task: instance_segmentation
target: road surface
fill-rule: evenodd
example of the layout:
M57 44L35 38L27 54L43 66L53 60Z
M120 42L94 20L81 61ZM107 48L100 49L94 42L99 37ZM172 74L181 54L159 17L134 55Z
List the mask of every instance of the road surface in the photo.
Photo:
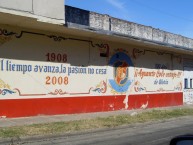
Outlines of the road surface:
M68 134L57 136L42 137L31 139L26 140L22 140L21 139L20 144L25 145L167 145L172 137L179 135L189 134L193 134L193 116L188 116L190 117L184 117L176 119L172 119L167 121L161 121L150 123L135 124L133 125L119 127L111 129L107 129L91 131L82 133Z

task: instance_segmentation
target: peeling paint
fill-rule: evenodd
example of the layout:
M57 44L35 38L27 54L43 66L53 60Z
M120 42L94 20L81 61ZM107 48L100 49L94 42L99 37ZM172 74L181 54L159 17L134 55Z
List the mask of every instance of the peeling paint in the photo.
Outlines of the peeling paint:
M113 109L111 110L114 110L114 104L109 104L109 107Z
M125 105L125 109L128 109L129 106L128 105L129 92L126 92L126 96L123 102Z
M140 108L142 109L146 109L148 106L148 102L147 100L146 104L142 104Z

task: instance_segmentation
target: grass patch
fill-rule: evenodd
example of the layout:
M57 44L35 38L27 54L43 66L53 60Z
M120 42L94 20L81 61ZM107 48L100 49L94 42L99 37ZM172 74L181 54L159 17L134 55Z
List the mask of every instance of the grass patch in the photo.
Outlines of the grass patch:
M90 129L107 128L112 128L117 126L126 125L134 123L141 123L151 121L162 120L179 117L184 116L188 116L193 115L193 109L176 109L172 110L153 110L146 112L141 113L134 116L126 115L122 115L112 116L104 118L100 118L85 120L75 121L63 122L59 122L40 124L29 125L25 126L11 127L0 128L0 138L22 137L28 136L43 135L66 133L77 131L85 131Z

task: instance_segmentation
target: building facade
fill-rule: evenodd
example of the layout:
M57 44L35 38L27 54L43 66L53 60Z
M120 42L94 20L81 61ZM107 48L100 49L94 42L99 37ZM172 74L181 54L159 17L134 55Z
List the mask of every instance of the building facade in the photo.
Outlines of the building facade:
M2 8L0 26L0 116L13 117L19 117L41 115L70 114L77 113L96 112L122 110L140 109L173 106L193 103L193 89L192 82L193 60L191 55L193 47L193 40L188 38L173 34L149 27L113 18L107 15L103 15L67 6L64 8L65 19L57 21L45 19L42 22L34 20L34 16L27 16L15 15L14 12L3 12L7 9Z

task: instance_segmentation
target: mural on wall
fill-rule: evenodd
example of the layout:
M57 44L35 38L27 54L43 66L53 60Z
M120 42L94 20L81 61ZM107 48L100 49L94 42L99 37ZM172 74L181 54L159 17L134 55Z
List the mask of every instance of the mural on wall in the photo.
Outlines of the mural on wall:
M135 69L134 77L135 81L134 85L133 92L138 93L150 93L169 92L182 91L182 80L183 74L182 70L173 68L173 64L174 58L173 60L174 55L169 53L163 52L159 52L151 50L139 49L134 48L132 53L133 55L134 62L136 66ZM177 56L175 57L177 58L175 63L177 63L182 67L181 61L181 57ZM137 66L140 64L140 67ZM149 60L146 59L149 58Z
M98 83L95 80L96 84L95 86L90 86L88 83L88 91L86 92L75 92L71 91L68 89L72 82L71 80L72 78L77 85L77 83L75 79L76 77L80 77L85 80L91 80L90 75L94 75L105 76L107 73L107 69L98 67L92 68L91 67L87 68L74 66L68 66L60 64L54 64L50 65L49 63L42 63L26 62L23 65L23 61L6 59L0 59L0 72L1 76L8 80L10 81L8 82L13 83L14 87L13 92L10 88L10 87L1 80L0 83L1 94L4 95L8 93L11 94L15 93L15 95L22 96L46 96L51 95L55 96L76 95L91 94L91 92L99 93L105 94L107 90L107 83L104 79ZM18 83L14 85L13 81L14 82L18 82L16 81L20 79L23 80L23 78L24 78L30 82L37 84L34 86L40 85L42 89L41 89L37 87L37 91L33 91L30 93L23 93L23 91L24 90L20 89L26 87ZM13 74L17 74L18 78L13 78L10 80L4 76L15 75ZM39 78L38 83L36 79L30 79L32 78ZM39 84L40 80L42 82ZM30 88L30 85L27 87ZM80 84L81 82L77 82ZM86 82L82 82L84 84ZM29 77L26 76L31 76ZM54 90L52 89L55 88ZM42 92L40 93L37 92Z
M24 61L19 59L12 59L0 58L0 73L3 78L14 87L13 92L6 92L9 93L16 97L52 97L67 96L104 95L120 94L122 95L139 94L158 93L167 92L182 91L182 70L172 69L173 60L170 53L134 48L135 49L123 49L111 47L106 43L95 43L90 40L69 37L65 37L32 32L26 31L22 31L19 33L12 32L5 29L0 29L0 40L6 40L2 43L9 43L12 38L19 39L26 38L26 36L30 35L29 43L33 43L32 47L34 51L30 51L37 57L35 61L29 59ZM98 52L97 60L104 60L103 65L99 66L92 66L92 56L90 56L90 47ZM6 56L8 49L3 48L1 54ZM181 57L176 55L176 62L181 64ZM17 51L21 51L26 50L19 45ZM27 88L23 80L32 84ZM82 60L83 61L89 64L86 65L80 65ZM22 47L28 47L27 41L26 43L22 44ZM40 50L39 46L36 44L38 44L46 48ZM53 48L55 45L55 41L60 42L56 44L58 48ZM17 50L15 48L10 48L13 52ZM80 54L82 59L76 59ZM17 80L23 83L16 84ZM42 41L49 42L49 44L42 43L44 42ZM31 58L32 54L26 54ZM110 54L110 48L113 53L114 54ZM101 59L102 57L106 57L106 59ZM61 47L65 49L61 51ZM78 46L82 49L77 49ZM40 52L37 55L36 51ZM53 42L49 41L51 38ZM38 40L39 37L42 40ZM77 43L71 43L75 41ZM76 60L74 65L74 59Z
M182 91L182 81L181 83L182 72L180 71L172 71L172 72L169 70L154 70L150 71L146 69L135 69L135 81L136 79L135 86L135 92L148 92L173 91ZM144 84L149 80L149 83L152 83L147 85L146 84L146 88ZM155 86L156 90L152 87L150 86ZM176 82L174 85L173 82ZM145 82L143 81L144 79L145 81ZM149 89L148 87L149 85ZM168 87L169 85L169 89Z
M93 95L102 94L106 94L107 90L107 71L107 67L94 66L88 67L81 66L70 64L72 58L74 54L70 54L67 52L59 50L49 51L49 49L45 49L42 51L43 53L38 57L36 56L41 53L36 54L34 49L34 55L30 54L26 54L29 58L34 57L31 59L37 58L35 61L27 60L21 60L24 58L14 59L8 59L6 55L9 54L7 51L15 52L17 50L11 47L9 50L4 47L1 48L0 69L0 74L2 78L5 78L5 81L10 83L15 89L1 87L6 84L1 80L1 86L0 91L1 95L12 94L6 97L9 98L20 98L49 97L57 97L61 96L63 97L73 95L71 96L84 95L82 96L93 94ZM29 35L32 35L34 39L32 40L38 41L35 36L39 36L40 39L44 39L46 42L50 38L56 41L61 42L66 40L72 40L66 44L71 47L71 42L75 41L80 42L81 46L80 47L88 46L87 44L94 48L99 50L99 54L98 57L108 57L109 53L109 48L108 44L98 43L94 43L93 41L75 38L58 36L32 32L28 31L22 31L19 33L14 32L4 29L0 29L0 40L1 44L8 43L8 40L15 39L22 39ZM88 54L86 50L78 50L82 55L84 60L88 59L88 57L84 57L84 54ZM37 42L32 44L35 47L39 47ZM18 48L17 51L22 51L23 48ZM46 43L39 42L40 45ZM43 58L43 62L39 61ZM24 42L24 47L26 46ZM16 47L18 45L13 45ZM66 47L67 51L69 49ZM78 60L80 63L82 61Z
M123 51L118 50L114 55L112 55L109 61L109 65L113 67L113 79L109 79L109 83L111 87L113 90L114 91L118 93L123 93L127 92L128 88L130 87L133 80L132 81L130 77L129 79L129 72L130 74L129 68L134 66L129 56Z
M66 35L62 36L47 33L28 31L9 31L5 29L0 29L0 100L3 112L0 115L21 116L25 116L42 114L75 113L102 111L108 111L124 109L134 109L139 108L144 109L150 107L159 107L177 105L181 105L183 84L182 80L183 75L182 62L181 56L165 52L160 52L153 49L135 48L132 46L124 44L93 39L92 41L82 37ZM14 103L16 109L13 114L10 110L10 103ZM27 109L23 110L23 104ZM27 100L35 100L35 106L33 101Z

